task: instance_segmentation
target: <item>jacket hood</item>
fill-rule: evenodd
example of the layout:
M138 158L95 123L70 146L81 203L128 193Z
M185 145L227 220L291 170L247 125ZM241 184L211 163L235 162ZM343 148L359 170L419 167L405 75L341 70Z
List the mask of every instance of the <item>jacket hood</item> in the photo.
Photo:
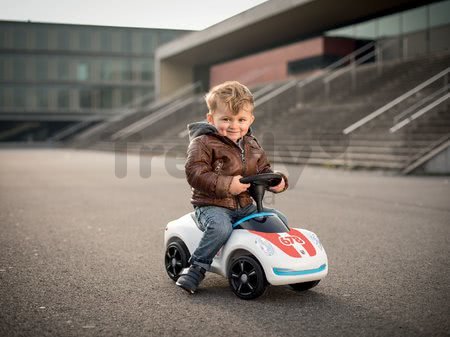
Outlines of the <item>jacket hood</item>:
M191 141L195 138L206 134L216 133L218 132L216 128L212 125L206 122L197 122L186 125L188 129L189 135L189 141Z
M189 141L192 141L193 139L203 135L210 134L218 134L216 127L211 124L207 122L201 121L203 122L197 122L189 124L187 126L189 134ZM252 131L250 127L246 135L252 135Z

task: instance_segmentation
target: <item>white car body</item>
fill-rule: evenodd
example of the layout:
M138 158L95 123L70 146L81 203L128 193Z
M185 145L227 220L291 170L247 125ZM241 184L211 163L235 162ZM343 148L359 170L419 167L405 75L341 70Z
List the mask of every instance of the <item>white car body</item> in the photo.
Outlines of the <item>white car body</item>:
M244 255L250 253L257 259L262 267L268 282L272 285L285 285L320 280L328 274L328 262L326 253L316 234L308 230L291 227L289 232L283 233L269 233L243 229L235 229L227 242L221 249L213 260L210 271L227 277L228 266L232 257L238 254ZM165 230L164 240L166 248L171 239L178 238L184 242L191 255L197 247L203 234L196 224L194 213L188 213L180 218L168 223Z

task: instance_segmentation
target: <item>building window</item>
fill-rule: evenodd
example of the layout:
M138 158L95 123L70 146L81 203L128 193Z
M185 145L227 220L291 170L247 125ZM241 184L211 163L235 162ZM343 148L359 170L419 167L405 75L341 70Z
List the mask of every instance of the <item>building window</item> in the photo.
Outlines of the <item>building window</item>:
M25 108L26 104L26 93L25 88L21 87L15 87L13 93L13 106L16 108Z
M4 95L3 98L4 96L5 107L12 107L13 105L13 100L12 102L13 97L13 93L14 89L10 87L5 87L0 91L3 91Z
M81 81L85 81L88 80L89 74L89 69L88 64L84 62L80 62L77 66L77 80Z
M430 26L434 27L437 26L445 25L450 23L450 0L446 1L444 1L437 3L429 5L430 17Z
M105 51L109 52L112 51L112 41L110 32L106 31L102 31L100 34L100 41L101 51Z
M140 72L141 74L141 79L144 81L149 81L153 80L153 71L154 73L153 66L153 61L142 61L141 66Z
M7 42L8 42L8 38L9 30L4 28L0 29L0 48L8 48L9 46Z
M143 37L143 51L146 53L152 54L154 52L155 48L155 39L156 37L154 33L153 32L149 32L142 35Z
M121 106L124 106L130 104L132 100L132 89L130 88L122 88L121 91Z
M25 60L26 75L27 80L34 80L33 76L35 75L35 70L34 72L35 64L35 59L32 57L26 57Z
M5 80L6 80L6 59L4 57L0 56L0 81Z
M122 50L122 33L119 31L113 31L115 32L110 32L111 42L111 50L114 52L121 52Z
M92 106L92 92L88 89L81 89L80 94L80 102L79 106L82 108L91 108Z
M61 80L69 80L70 78L70 71L68 59L62 58L58 60L57 65L57 78Z
M427 10L426 6L425 6L411 10L406 11L402 13L402 34L418 31L425 30L427 27Z
M37 97L36 96L36 88L34 87L29 87L27 91L26 104L27 108L34 109L36 108Z
M3 108L7 107L6 100L6 90L0 90L0 112L2 109Z
M27 32L21 29L14 29L13 32L13 44L14 48L23 49L27 48Z
M26 66L25 59L22 57L15 57L13 61L13 76L14 80L26 80Z
M100 76L101 80L105 81L112 80L113 78L113 61L111 60L102 60L100 72Z
M142 38L142 34L139 32L133 32L132 37L132 50L129 51L133 53L138 53L138 54L142 53L142 43L143 39Z
M58 89L57 98L57 103L59 108L69 108L69 100L70 94L68 89L64 88L59 90Z
M120 63L120 79L125 80L132 80L132 76L131 61L127 60L122 60Z
M37 49L47 49L49 44L48 41L48 31L47 29L42 27L37 27L35 33L35 45Z
M106 88L102 88L100 91L100 108L104 109L108 109L112 108L113 94L113 89L108 87Z
M36 104L38 108L47 108L49 103L49 90L46 88L37 88L36 93Z
M390 15L379 19L379 25L378 23L379 29L378 27L379 31L378 37L383 37L398 36L401 32L400 21L400 17L399 13L394 15Z
M88 31L84 30L83 30L79 32L79 45L81 50L86 51L90 50L91 48L91 35Z
M35 62L35 70L36 74L35 78L38 80L47 80L48 78L48 63L47 59L40 57L41 58L37 58Z
M355 38L364 39L374 39L377 37L376 20L373 20L359 24L355 27Z
M127 31L123 32L122 31L120 43L121 45L121 52L126 53L131 53L132 51L132 36L131 32Z
M68 50L70 47L70 31L66 29L59 29L57 33L57 43L58 49L63 50Z

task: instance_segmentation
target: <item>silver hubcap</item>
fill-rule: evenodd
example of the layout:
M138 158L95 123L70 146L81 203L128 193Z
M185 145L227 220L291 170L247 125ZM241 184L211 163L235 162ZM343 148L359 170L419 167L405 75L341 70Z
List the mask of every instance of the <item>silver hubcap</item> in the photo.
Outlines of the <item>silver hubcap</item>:
M242 274L241 277L241 281L242 283L246 283L248 282L248 278L247 274Z

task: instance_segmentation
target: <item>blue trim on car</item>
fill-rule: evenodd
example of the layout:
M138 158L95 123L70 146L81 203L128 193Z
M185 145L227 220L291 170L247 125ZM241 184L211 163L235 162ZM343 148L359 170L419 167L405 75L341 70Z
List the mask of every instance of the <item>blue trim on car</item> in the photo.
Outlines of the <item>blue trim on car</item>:
M321 272L325 270L326 268L326 264L324 264L319 267L314 269L302 270L296 270L281 268L273 268L273 271L275 275L282 276L296 276L312 274Z
M234 228L238 226L242 223L248 220L259 217L268 216L274 216L277 214L273 213L265 212L261 212L259 213L255 213L247 216L241 219L232 225L233 227Z

